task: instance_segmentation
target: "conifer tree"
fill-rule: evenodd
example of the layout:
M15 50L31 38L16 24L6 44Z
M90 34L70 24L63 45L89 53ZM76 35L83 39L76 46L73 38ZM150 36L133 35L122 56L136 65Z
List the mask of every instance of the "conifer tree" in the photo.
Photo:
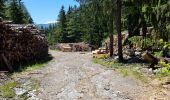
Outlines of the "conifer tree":
M59 11L58 21L58 25L59 31L58 29L58 34L61 34L59 35L60 37L59 36L60 40L59 42L67 42L67 38L66 27L66 16L64 8L64 6L62 6L60 12Z
M22 9L24 14L24 18L25 22L29 24L33 24L34 23L32 18L30 14L25 6L23 2L21 2L20 5L21 5L21 9Z
M5 0L0 0L0 17L4 18L5 16Z
M80 23L81 25L80 20L80 16L77 14L81 12L78 11L78 9L75 5L74 9L73 7L69 7L66 17L66 24L67 28L66 29L68 37L67 35L67 37L69 42L80 42L81 38L80 36L81 36L80 32L81 33L80 29L81 31Z
M22 11L21 7L17 1L18 0L12 0L9 7L10 12L9 10L10 14L10 18L14 23L19 24L23 24L27 22L23 19L25 18L23 10Z

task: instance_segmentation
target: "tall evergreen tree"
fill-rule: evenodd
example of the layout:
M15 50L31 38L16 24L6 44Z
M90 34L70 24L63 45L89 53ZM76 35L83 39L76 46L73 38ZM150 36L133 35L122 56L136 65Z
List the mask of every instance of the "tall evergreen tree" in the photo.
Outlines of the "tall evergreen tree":
M68 11L66 15L66 23L67 29L66 27L67 35L68 42L80 42L81 40L81 29L80 25L81 27L80 22L80 17L79 12L80 14L79 9L79 7L78 9L75 5L75 7L69 7Z
M122 40L121 27L122 27L121 22L121 14L122 10L121 12L122 8L122 0L117 0L117 23L116 27L117 25L118 39L118 51L119 61L122 61L123 60L122 47ZM113 3L113 0L112 1Z
M18 3L21 5L21 9L23 10L24 15L24 19L26 23L33 24L34 23L32 18L30 14L25 6L23 2Z
M9 7L10 13L10 18L14 23L18 24L22 24L26 23L25 19L23 18L25 18L23 10L22 11L21 7L17 1L18 0L12 0Z
M4 18L5 16L5 0L0 0L0 17Z
M60 34L60 38L59 36L60 40L59 42L67 42L67 38L66 27L66 14L64 8L64 6L62 6L60 12L59 11L58 22L58 34Z

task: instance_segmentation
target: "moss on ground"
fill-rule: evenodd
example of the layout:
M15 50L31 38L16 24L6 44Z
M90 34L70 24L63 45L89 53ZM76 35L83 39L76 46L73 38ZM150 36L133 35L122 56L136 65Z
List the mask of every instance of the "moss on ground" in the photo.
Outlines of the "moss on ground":
M11 98L15 96L16 95L14 90L14 86L15 88L17 86L17 82L13 81L9 81L4 84L6 85L1 86L0 89L0 95L5 98Z

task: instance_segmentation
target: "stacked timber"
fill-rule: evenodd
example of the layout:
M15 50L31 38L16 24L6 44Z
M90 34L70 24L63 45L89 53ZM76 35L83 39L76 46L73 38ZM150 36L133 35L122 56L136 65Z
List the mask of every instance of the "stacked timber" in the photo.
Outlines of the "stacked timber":
M57 44L56 48L57 46L57 50L58 49L64 52L80 52L89 51L90 49L90 48L89 44L83 43L85 42L81 42L79 43L63 43Z
M0 70L3 68L8 68L8 70L13 71L11 70L16 69L16 67L22 63L28 63L34 61L36 61L45 57L48 55L48 43L45 37L42 33L43 32L39 30L32 24L11 24L11 22L7 21L3 21L1 18L0 23Z
M72 43L68 44L72 47L72 51L74 52L81 51L85 52L83 51L90 51L90 47L89 44L83 43L85 42L82 42L78 43Z
M107 48L100 48L98 49L97 49L93 51L92 50L92 54L107 54L108 53L106 49Z
M60 45L60 50L64 52L71 52L72 50L71 46L69 44L63 43L61 44Z

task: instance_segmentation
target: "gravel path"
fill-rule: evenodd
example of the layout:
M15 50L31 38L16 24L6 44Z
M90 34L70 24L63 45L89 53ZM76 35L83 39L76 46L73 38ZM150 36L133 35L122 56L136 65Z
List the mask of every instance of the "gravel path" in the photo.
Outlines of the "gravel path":
M38 96L38 98L45 100L78 100L76 99L85 100L130 100L138 97L143 91L142 87L138 86L136 82L129 78L125 78L119 75L115 72L112 70L107 70L103 69L101 65L95 64L92 62L92 58L90 53L81 54L79 53L72 53L54 52L53 50L52 55L54 56L54 60L50 63L47 65L49 66L40 70L45 76L44 77L40 79L40 83L41 87L40 92Z
M107 70L102 68L102 66L98 64L94 64L92 61L92 55L89 53L82 54L80 53L67 53L51 51L51 52L54 57L53 61L50 62L47 67L41 69L36 73L42 73L40 74L35 74L33 77L38 79L40 83L40 90L38 95L37 98L44 100L149 100L148 98L149 88L140 85L131 78L127 77L124 77L112 70Z

